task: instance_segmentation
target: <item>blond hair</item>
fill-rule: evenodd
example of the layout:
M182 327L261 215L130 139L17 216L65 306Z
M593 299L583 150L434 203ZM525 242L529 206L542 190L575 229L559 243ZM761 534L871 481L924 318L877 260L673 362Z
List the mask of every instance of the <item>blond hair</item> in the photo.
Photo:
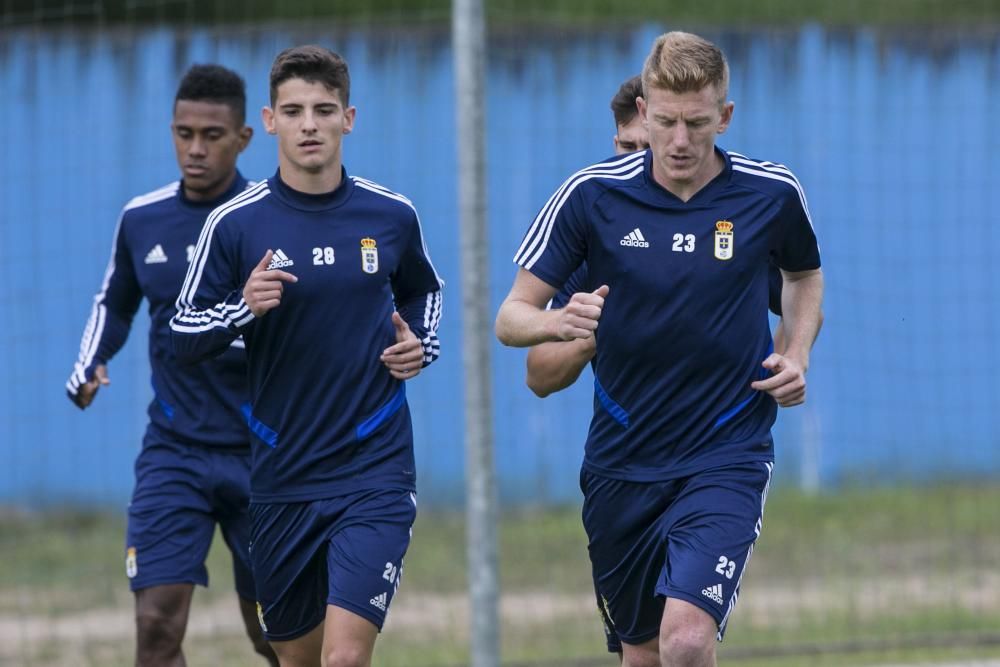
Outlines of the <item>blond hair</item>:
M643 90L647 97L651 88L659 88L675 93L698 92L711 84L719 94L719 105L724 103L728 92L729 70L724 54L716 45L694 34L677 31L662 34L656 39L646 60L641 74Z

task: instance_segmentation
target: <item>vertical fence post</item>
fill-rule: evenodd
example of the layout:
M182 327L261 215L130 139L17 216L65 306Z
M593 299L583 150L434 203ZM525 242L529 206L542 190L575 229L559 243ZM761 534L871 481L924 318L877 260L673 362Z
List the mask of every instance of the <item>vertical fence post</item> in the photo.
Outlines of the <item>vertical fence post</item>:
M484 98L486 34L482 0L454 0L452 15L455 75L461 256L463 361L465 394L465 435L467 507L467 545L471 615L471 667L497 667L499 663L499 604L497 548L497 498L493 456L491 345L493 331L490 302L486 223Z

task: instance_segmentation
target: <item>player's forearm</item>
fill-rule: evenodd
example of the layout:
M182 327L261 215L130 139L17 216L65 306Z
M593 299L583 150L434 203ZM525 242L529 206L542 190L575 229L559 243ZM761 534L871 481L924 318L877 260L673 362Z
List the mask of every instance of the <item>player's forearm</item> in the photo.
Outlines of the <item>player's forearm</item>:
M124 345L130 332L133 313L119 313L109 309L106 314L106 323L101 332L94 357L91 361L91 367L101 364L105 364L117 354Z
M785 342L784 356L798 360L804 369L808 369L810 352L822 324L823 277L821 270L792 273L784 273L785 283L782 291L783 331Z
M775 328L773 335L774 352L783 355L786 347L785 330L783 319L779 319L778 323Z
M84 370L86 382L93 378L93 369L99 364L106 364L122 348L128 337L133 319L139 308L143 295L129 260L127 248L116 238L118 249L117 256L112 259L101 291L95 296L91 312L82 337L78 366ZM84 382L82 374L79 379Z
M194 306L179 304L179 309L170 322L172 348L177 359L183 363L193 363L221 354L233 343L255 319L248 305L236 291L225 301L205 310L198 310Z
M240 334L226 329L214 329L200 332L178 331L172 327L170 338L174 355L181 364L190 364L199 362L219 355L226 351Z
M438 359L440 352L440 345L437 333L443 309L443 297L441 289L401 301L397 305L397 309L400 315L420 342L423 349L423 367L427 366Z
M132 313L121 314L110 308L104 302L96 301L83 333L78 357L71 376L66 385L67 389L71 395L75 395L81 385L93 379L96 366L107 363L121 348L127 340L132 319Z
M544 310L529 302L508 298L500 307L495 324L495 332L497 337L504 345L516 347L527 347L547 342L561 340L556 332L556 312Z
M594 338L544 343L533 347L529 350L527 358L527 385L540 398L562 390L574 383L586 365L594 356L596 350Z

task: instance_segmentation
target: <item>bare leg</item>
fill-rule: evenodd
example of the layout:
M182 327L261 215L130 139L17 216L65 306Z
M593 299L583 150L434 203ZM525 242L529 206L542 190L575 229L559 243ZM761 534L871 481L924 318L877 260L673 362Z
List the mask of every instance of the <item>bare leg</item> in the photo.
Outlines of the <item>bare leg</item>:
M318 624L315 628L306 634L293 640L283 641L272 641L270 644L277 656L281 667L321 667L321 654L323 643L324 628L323 624Z
M247 633L252 643L255 652L265 658L271 667L279 667L278 659L273 650L264 637L260 625L257 615L255 602L239 597L239 603L240 609Z
M375 643L379 630L371 621L340 607L328 605L325 622L325 635L323 645L324 667L370 667Z
M623 667L660 667L659 646L659 638L654 638L642 644L634 645L622 642L622 661Z
M193 584L168 584L141 589L135 592L135 610L137 635L136 646L136 667L185 667L186 663L182 650L182 642L185 634L194 586Z
M673 598L667 598L660 629L659 646L662 667L716 667L716 636L718 630L715 619L702 609L688 602Z

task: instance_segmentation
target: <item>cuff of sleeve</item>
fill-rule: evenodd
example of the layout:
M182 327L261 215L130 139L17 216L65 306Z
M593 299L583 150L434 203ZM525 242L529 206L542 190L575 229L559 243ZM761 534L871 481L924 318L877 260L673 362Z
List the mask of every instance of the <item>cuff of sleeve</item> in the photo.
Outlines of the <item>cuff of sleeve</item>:
M99 361L93 361L90 365L86 367L76 364L73 372L65 384L68 395L72 396L76 396L81 385L88 382L94 378L96 366L105 362Z
M423 350L423 356L422 367L427 367L439 357L440 353L440 343L435 331L429 331L422 334L418 334Z

